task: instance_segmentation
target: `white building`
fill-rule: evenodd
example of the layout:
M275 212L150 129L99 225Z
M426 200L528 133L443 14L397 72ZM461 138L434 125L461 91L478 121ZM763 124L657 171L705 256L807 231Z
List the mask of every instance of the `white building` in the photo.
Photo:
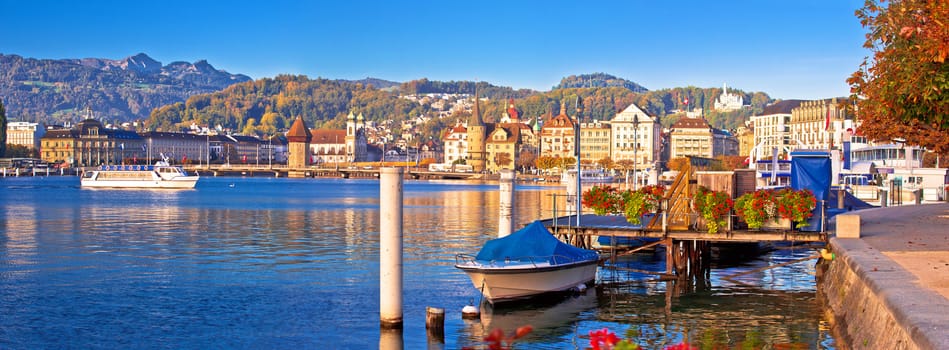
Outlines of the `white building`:
M467 159L468 155L467 128L463 124L459 124L448 131L444 138L444 164L451 164L457 160L462 159Z
M632 160L636 171L646 171L654 174L660 156L661 146L661 125L656 118L648 115L633 103L620 113L619 113L610 121L611 133L612 161ZM651 176L650 183L654 183L652 179L657 177Z
M793 142L789 132L789 126L793 110L802 104L802 100L783 100L770 105L766 106L760 115L750 117L754 127L754 146L750 152L751 161L749 165L753 166L757 160L771 157L773 150L777 149L779 155L788 155L794 149L800 146Z
M728 111L741 109L744 105L743 101L743 97L739 94L733 94L728 92L727 87L723 82L723 92L714 103L714 109Z
M844 103L838 103L836 98L831 100L805 101L792 110L789 129L793 141L799 148L820 149L835 149L841 147L843 140L848 129L853 130L857 129L852 119L846 118L846 107Z
M6 145L17 145L24 146L30 149L39 149L41 139L45 133L45 129L37 123L25 122L8 122L6 133L7 136Z
M309 158L309 164L321 165L347 163L350 161L350 156L347 150L347 143L346 130L338 129L317 129L315 130L310 130L312 138L309 144L311 160Z

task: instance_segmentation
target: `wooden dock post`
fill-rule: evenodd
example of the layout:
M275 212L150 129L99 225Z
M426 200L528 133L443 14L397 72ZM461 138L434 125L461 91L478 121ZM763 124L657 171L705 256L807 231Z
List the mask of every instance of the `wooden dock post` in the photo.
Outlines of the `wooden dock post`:
M505 237L512 233L514 224L514 190L515 183L514 178L515 176L513 171L509 169L502 169L500 173L499 190L499 210L500 214L499 221L498 238Z
M445 311L443 308L427 307L426 310L426 328L430 341L433 340L439 343L444 343L444 325Z
M380 292L380 322L382 328L391 328L402 329L403 323L402 301L403 279L402 245L403 233L402 229L403 221L403 168L381 168L380 173Z

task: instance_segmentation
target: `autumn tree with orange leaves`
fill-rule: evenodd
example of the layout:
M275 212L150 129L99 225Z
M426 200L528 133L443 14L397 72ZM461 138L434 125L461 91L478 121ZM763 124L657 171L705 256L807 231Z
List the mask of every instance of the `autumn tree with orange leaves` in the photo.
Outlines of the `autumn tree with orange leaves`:
M941 154L949 153L949 66L945 63L949 55L949 0L867 0L864 7L855 13L867 31L864 47L871 50L872 56L865 59L859 70L847 80L857 101L857 115L861 122L860 131L872 140L889 140L902 137L909 144L916 144Z

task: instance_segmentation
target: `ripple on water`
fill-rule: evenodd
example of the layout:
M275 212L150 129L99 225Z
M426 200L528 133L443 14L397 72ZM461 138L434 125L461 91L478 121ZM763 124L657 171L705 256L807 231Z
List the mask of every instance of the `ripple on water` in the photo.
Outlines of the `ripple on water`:
M41 180L0 180L0 344L0 348L150 348L158 346L180 348L375 348L379 346L379 246L378 180L227 178L203 177L194 191L91 191L78 189L77 178L52 178ZM498 308L478 323L456 317L463 306L481 298L465 275L453 267L455 253L473 253L497 232L497 184L405 182L403 237L405 348L428 347L424 325L426 305L446 308L446 348L474 346L495 327L509 330L528 323L536 327L534 333L522 341L527 349L585 348L587 331L606 327L622 335L631 330L647 349L689 338L709 348L768 347L799 341L809 348L834 348L833 338L821 331L821 318L813 291L813 264L797 264L728 281L722 277L795 259L807 252L779 253L713 273L710 285L672 296L665 294L683 289L646 275L600 270L600 286L580 296L542 304L529 303L512 308ZM549 196L560 187L526 187L517 193L519 225L550 214ZM638 269L663 270L662 254L627 257L622 262Z

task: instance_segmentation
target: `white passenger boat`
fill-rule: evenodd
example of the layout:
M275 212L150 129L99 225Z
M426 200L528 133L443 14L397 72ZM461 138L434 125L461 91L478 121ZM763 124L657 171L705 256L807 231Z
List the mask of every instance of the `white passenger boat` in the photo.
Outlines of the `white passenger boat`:
M581 182L585 184L600 183L612 183L616 181L614 176L601 169L584 169L580 171L581 177ZM561 183L565 183L570 180L568 172L563 172L561 175Z
M595 251L579 248L562 242L551 234L539 221L535 222L508 236L487 241L476 256L460 254L456 257L456 268L466 272L474 285L490 303L505 301L529 297L551 292L567 291L576 288L585 288L587 284L594 281L599 257Z
M81 187L88 188L153 188L186 189L194 188L200 176L196 175L190 175L179 166L172 166L166 161L160 161L153 165L104 165L92 170L84 171L81 178Z

